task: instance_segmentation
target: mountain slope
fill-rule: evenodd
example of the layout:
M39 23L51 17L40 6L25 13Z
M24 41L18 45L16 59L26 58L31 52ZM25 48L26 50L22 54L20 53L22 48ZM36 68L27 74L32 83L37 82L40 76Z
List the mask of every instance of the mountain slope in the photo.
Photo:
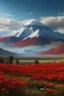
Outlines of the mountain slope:
M10 52L1 48L0 49L0 56L10 56L11 55L16 56L18 54L11 52Z
M34 38L39 36L38 32L39 34L39 30L37 30L30 35L23 40Z
M43 52L39 52L38 54L44 55L45 53L45 55L49 54L50 56L50 54L54 55L58 54L62 55L60 54L64 54L64 44L63 46L59 46L59 47L48 50Z
M15 47L22 47L27 46L38 45L39 40L38 36L37 38L33 39L21 40L18 42L10 46Z

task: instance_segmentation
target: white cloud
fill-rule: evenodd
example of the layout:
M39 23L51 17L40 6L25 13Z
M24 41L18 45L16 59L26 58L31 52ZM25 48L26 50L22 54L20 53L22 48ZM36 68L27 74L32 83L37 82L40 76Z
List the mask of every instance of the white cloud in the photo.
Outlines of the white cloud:
M0 18L0 32L4 31L5 32L10 32L16 29L21 28L22 25L24 25L20 22L12 19Z
M9 18L13 16L12 14L5 13L7 14L1 13L0 16L0 18Z
M42 17L40 18L41 22L50 28L54 30L58 30L57 31L64 34L64 16L50 17L52 16L48 17Z

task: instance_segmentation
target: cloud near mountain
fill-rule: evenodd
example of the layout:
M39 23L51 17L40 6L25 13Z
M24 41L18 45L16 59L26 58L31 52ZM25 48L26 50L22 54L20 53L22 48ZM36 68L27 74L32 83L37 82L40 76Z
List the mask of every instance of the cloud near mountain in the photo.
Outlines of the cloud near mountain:
M7 19L3 18L1 19L0 20L0 32L10 32L19 28L21 28L22 24L23 26L22 22L17 21L12 19L9 19L5 18Z
M42 23L43 23L50 28L54 30L59 31L59 32L64 34L64 16L60 16L54 17L48 16L50 17L42 17L40 18Z
M41 17L40 20L41 22L50 28L54 30L59 31L59 32L64 34L64 16L60 16L54 17L48 16L50 17ZM22 21L18 21L11 19L4 18L0 18L0 32L10 32L17 29L21 28L22 25L23 27L23 23L29 20L29 19Z

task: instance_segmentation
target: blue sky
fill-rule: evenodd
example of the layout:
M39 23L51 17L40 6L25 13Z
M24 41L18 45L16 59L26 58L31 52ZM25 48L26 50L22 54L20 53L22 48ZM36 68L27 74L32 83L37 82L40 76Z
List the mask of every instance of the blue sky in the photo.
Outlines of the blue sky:
M35 18L38 19L43 16L56 16L61 15L63 14L58 14L59 12L64 13L64 0L0 0L0 14L3 14L1 15L0 16L7 14L10 14L10 17L8 18L12 18L18 20L22 20L31 18Z

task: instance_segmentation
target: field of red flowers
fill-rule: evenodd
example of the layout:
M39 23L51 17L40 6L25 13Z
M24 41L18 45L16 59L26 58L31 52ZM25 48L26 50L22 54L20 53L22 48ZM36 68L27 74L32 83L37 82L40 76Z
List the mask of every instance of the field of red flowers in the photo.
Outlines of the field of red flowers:
M24 65L16 65L4 64L0 64L0 71L3 71L4 73L8 73L15 76L26 76L32 78L30 79L41 80L55 81L58 81L60 83L64 81L64 64L60 63L62 64L57 64L59 63L55 64L35 64L29 65L27 64L23 66Z
M64 90L64 65L63 63L59 64L57 63L55 64L35 64L27 65L29 64L23 65L18 65L12 64L14 65L8 64L0 64L0 94L1 94L0 96L14 96L12 95L17 96L40 96L44 95L42 96L64 96L64 92L60 90ZM23 77L28 78L28 81L24 82L20 80L20 82L18 79L19 77ZM10 76L14 76L15 77L11 79ZM6 78L6 76L7 74L9 78ZM16 76L17 78L15 78ZM59 95L60 94L62 95Z

